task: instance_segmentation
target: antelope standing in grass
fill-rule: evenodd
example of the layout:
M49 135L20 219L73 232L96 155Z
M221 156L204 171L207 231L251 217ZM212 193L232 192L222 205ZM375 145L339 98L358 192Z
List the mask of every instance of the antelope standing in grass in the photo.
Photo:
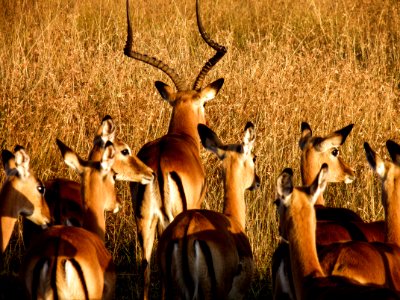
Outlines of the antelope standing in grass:
M113 299L116 276L112 258L104 245L105 235L105 226L104 211L116 207L116 194L114 186L116 174L112 168L115 162L116 152L113 145L109 140L106 144L100 161L86 161L58 140L56 141L62 153L65 163L79 173L81 180L81 184L83 204L85 208L83 222L83 228L60 226L51 227L41 235L36 243L32 245L26 256L21 275L31 296L35 298L52 299L56 298L71 299ZM131 177L125 176L126 180L137 180L139 173Z
M288 240L291 260L291 268L293 271L293 277L295 296L296 300L330 299L400 299L398 294L392 290L374 285L360 285L351 278L340 276L327 276L318 260L315 234L316 230L316 216L314 205L320 195L326 187L328 174L328 166L324 164L312 185L294 188L292 180L293 173L291 169L285 169L279 177L277 183L277 200L274 202L277 204L280 217L280 228L282 236ZM369 265L370 271L375 265L371 261Z
M196 10L198 29L205 42L218 52L203 66L192 87L188 89L183 81L174 70L159 60L132 50L133 37L129 16L129 6L127 0L127 40L124 52L128 57L147 63L159 69L168 75L175 85L177 91L164 83L157 81L155 85L161 96L165 100L173 107L172 114L167 134L160 138L144 145L138 153L138 157L155 172L156 177L153 183L145 186L138 184L131 184L132 199L135 206L135 214L139 240L142 248L142 260L144 283L143 298L148 299L150 279L150 260L157 227L160 235L174 217L182 211L188 209L200 208L206 190L204 170L200 158L200 142L197 131L197 124L206 122L204 105L216 96L223 84L224 80L219 79L209 84L203 88L203 82L206 75L222 57L226 53L226 49L210 39L203 27L200 16L198 0L196 3Z
M129 180L146 184L153 180L152 170L139 160L126 143L116 137L116 126L112 118L107 114L102 120L97 130L93 143L93 147L88 156L88 161L100 161L105 148L106 143L109 141L113 143L115 150L115 158L112 168L115 174L116 180ZM53 219L52 225L62 225L82 227L84 220L84 207L81 196L81 187L80 183L70 180L62 178L56 178L45 182L46 190L45 199L50 209L50 212ZM32 224L32 222L26 221L24 224L23 236L24 236L24 245L29 246L31 240L41 232L40 228ZM119 201L109 209L111 211L118 212L120 205Z
M385 243L369 243L357 241L352 241L344 243L337 243L324 247L318 251L322 268L327 274L346 276L363 283L370 283L382 285L400 292L400 229L398 215L400 208L399 196L400 190L399 182L400 178L400 146L392 141L387 141L387 147L393 162L383 161L371 148L368 143L364 144L367 159L369 163L382 180L383 191L382 192L382 202L385 209L385 219L383 232L386 234Z
M344 143L353 126L349 125L324 137L313 136L310 126L304 121L301 126L301 137L299 143L302 150L301 163L301 167L302 181L304 185L308 185L312 182L312 178L316 176L318 169L323 163L327 163L329 167L328 182L351 181L354 177L354 172L343 160L339 155L339 146ZM316 241L318 246L328 245L337 242L356 241L383 242L385 238L383 221L378 221L366 223L355 213L348 209L338 208L326 207L322 193L317 200L315 206L317 217L317 222ZM291 277L290 260L288 247L285 243L281 243L274 253L272 266L274 299L294 299L293 286L293 282Z
M250 285L254 268L251 248L245 232L245 223L246 207L244 197L245 189L253 189L259 187L259 179L255 172L255 157L252 153L255 137L253 124L247 123L242 144L224 145L213 131L203 124L198 125L199 133L203 146L210 151L214 152L223 163L224 185L224 213L198 209L185 211L178 215L160 237L157 255L161 267L163 288L163 299L243 299Z
M2 160L4 169L6 174L6 178L0 192L0 224L1 228L0 235L0 240L2 253L4 252L9 242L15 224L20 214L33 222L39 225L44 226L50 222L50 216L49 209L44 199L45 188L41 181L37 179L30 169L30 158L23 147L16 146L13 153L7 150L2 150ZM0 265L1 267L1 258Z

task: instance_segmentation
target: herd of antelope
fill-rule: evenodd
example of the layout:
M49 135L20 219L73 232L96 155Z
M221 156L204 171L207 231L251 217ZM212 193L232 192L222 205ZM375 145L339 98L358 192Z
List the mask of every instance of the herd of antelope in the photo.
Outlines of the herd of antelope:
M20 215L24 216L23 241L27 249L20 267L18 297L29 299L114 299L117 278L112 256L105 246L106 226L105 211L119 212L120 204L116 199L115 180L129 181L138 237L142 252L143 299L150 299L150 264L155 238L158 233L156 260L159 266L163 299L242 299L246 297L254 274L254 264L251 246L245 232L246 224L245 191L259 188L260 180L255 171L256 156L252 153L256 137L255 125L249 122L245 125L242 142L238 144L224 144L213 130L206 126L204 103L215 98L224 82L221 78L203 87L205 76L228 51L209 37L202 25L198 0L196 0L197 25L203 40L217 52L207 61L190 89L172 68L159 60L133 50L133 37L127 0L127 38L124 55L155 67L169 76L177 90L159 81L154 84L162 98L172 106L172 114L167 134L146 144L134 155L128 145L116 137L116 125L110 116L104 116L95 136L87 161L57 138L56 143L66 164L80 175L80 183L62 178L55 178L43 184L30 169L30 158L23 146L16 146L13 152L2 150L2 161L6 176L0 194L0 239L2 254L7 249L16 222ZM272 292L275 299L400 299L400 220L397 216L400 201L400 146L390 139L386 145L392 161L385 161L365 142L364 147L367 161L382 181L382 201L385 211L385 220L367 223L349 209L325 207L323 192L328 182L352 182L355 177L354 170L339 156L339 149L353 128L353 124L324 136L313 136L310 125L302 122L300 139L302 187L294 187L292 170L288 168L282 171L277 180L275 204L279 215L279 228L280 242L272 258ZM224 194L223 213L200 208L207 192L204 168L200 156L201 146L215 154L222 161ZM0 291L0 298L8 297L6 291Z

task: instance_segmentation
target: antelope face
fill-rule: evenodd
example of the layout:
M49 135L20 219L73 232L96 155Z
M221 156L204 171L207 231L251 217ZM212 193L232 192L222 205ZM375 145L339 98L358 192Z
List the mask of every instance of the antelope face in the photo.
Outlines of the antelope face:
M89 156L89 160L100 161L104 152L105 146L107 142L112 142L115 149L115 161L112 168L115 173L115 180L138 182L142 184L147 184L153 181L153 170L145 165L136 155L132 154L132 151L128 145L115 137L116 133L116 127L112 118L107 114L103 119L98 129L94 140L94 144Z
M6 172L7 178L11 188L9 197L7 201L8 205L16 205L18 212L36 224L44 226L50 222L50 212L47 204L44 198L45 188L41 181L36 178L33 173L31 173L29 166L30 159L24 148L20 146L15 146L14 154L6 150L3 150L2 157L4 168Z
M349 166L340 156L340 147L345 141L348 135L352 131L353 124L347 126L330 134L325 137L313 137L311 129L307 123L303 122L302 125L302 134L299 144L302 151L301 160L301 168L303 179L305 184L309 184L318 173L321 167L325 162L329 167L329 173L327 176L327 182L340 182L351 183L355 178L355 174L354 169Z

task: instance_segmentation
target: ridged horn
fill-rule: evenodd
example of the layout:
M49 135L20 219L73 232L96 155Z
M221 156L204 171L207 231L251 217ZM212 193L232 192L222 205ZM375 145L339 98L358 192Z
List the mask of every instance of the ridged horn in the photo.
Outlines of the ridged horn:
M212 40L209 36L205 31L203 26L199 11L199 0L196 0L196 13L198 28L201 35L204 41L217 52L214 56L207 61L201 70L195 81L193 85L193 90L197 90L201 89L204 79L207 74L218 62L227 52L227 48L223 46Z
M132 28L130 20L129 7L129 0L126 1L127 19L127 37L126 44L124 48L124 54L129 57L146 63L150 65L159 69L169 76L175 85L178 91L182 91L185 90L185 85L183 81L173 69L164 63L160 60L156 58L148 56L149 55L139 53L133 50L132 51L133 39L133 35Z

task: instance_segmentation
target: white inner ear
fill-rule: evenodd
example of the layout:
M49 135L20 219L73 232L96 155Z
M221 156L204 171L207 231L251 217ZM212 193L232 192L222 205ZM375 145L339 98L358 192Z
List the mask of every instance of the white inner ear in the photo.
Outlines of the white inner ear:
M217 93L218 92L214 89L209 87L206 87L200 92L201 98L204 102L206 102L210 100L214 99Z
M321 151L323 152L331 148L335 147L339 147L341 144L343 137L339 135L335 136L332 137L328 138L327 138L320 143Z
M113 121L110 119L109 119L104 122L103 121L102 139L105 144L108 140L109 141L113 142L115 137L115 127Z
M80 174L82 173L82 167L76 154L71 152L67 152L64 156L64 161L66 164L68 166Z
M383 161L379 159L377 159L376 162L376 167L375 169L377 174L382 178L384 178L385 177L386 169L384 161Z
M23 178L25 178L29 176L30 175L29 170L29 165L30 159L29 157L23 149L20 149L14 154L15 158L16 169L18 170L19 175Z

